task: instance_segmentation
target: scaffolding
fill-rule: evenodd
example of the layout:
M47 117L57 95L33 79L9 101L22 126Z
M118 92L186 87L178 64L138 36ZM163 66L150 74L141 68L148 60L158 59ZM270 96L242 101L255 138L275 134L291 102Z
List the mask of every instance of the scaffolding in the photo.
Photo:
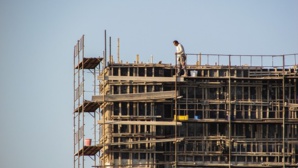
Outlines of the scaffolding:
M188 54L188 63L195 62L188 65L188 77L175 77L176 65L157 63L140 63L138 59L133 63L112 62L112 56L102 70L99 66L102 59L98 58L91 58L98 61L96 66L87 66L75 52L74 57L78 59L78 67L75 63L75 94L74 121L75 167L84 167L84 156L88 155L94 163L92 167L145 167L149 168L190 167L298 167L298 68L295 63L297 54L283 55L231 55L209 54ZM94 116L93 124L95 128L93 140L95 144L88 146L83 145L85 127L84 118L86 112ZM86 101L81 87L84 87L84 71L87 67L93 72L94 80L94 91L91 100ZM83 52L83 48L75 47L78 52ZM80 46L80 39L77 45Z
M84 57L84 34L77 42L74 48L74 53L73 57L74 61L74 84L73 82L74 93L73 127L74 138L73 142L74 146L74 167L76 168L85 167L85 156L89 157L94 162L93 165L101 163L96 159L99 157L98 153L101 148L96 145L98 142L90 142L91 139L96 140L100 135L100 134L97 122L99 118L99 104L91 100L91 95L98 94L97 83L96 77L100 70L100 64L103 58L98 57L88 58ZM91 133L85 130L90 130L90 127L94 131ZM87 134L90 137L86 137Z

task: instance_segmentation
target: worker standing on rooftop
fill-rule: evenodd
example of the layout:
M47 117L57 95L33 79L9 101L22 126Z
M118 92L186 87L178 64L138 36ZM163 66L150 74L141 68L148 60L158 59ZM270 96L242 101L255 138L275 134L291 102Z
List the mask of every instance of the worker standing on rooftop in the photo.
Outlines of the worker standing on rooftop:
M183 76L187 76L186 63L186 57L183 45L181 44L176 40L174 40L173 43L176 47L176 50L175 55L177 55L177 66L178 64L177 70L177 74L175 75L180 76L181 74L181 69L183 69L184 73L183 72Z

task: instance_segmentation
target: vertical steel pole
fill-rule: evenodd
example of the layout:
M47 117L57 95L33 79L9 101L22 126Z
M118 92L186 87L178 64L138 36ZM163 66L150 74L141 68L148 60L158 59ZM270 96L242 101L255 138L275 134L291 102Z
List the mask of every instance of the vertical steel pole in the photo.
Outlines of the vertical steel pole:
M82 89L82 95L83 93L82 100L82 110L83 126L82 124L83 128L83 168L85 167L85 155L84 157L85 153L84 147L85 145L84 146L85 138L85 104L84 106L85 94L84 88L85 83L85 79L84 62L84 56L85 58L84 51L84 34L80 40L80 42L82 46L82 86L83 84Z
M117 54L118 62L119 64L120 62L120 38L118 38Z
M282 83L283 97L283 126L282 124L283 130L283 142L282 140L283 144L283 150L282 148L283 157L283 168L285 168L285 57L284 55L282 56L283 60L283 79Z
M228 85L229 89L229 97L228 95L229 101L229 111L228 109L229 113L228 117L229 124L228 129L229 127L229 168L231 168L231 149L232 145L231 140L231 118L232 120L231 113L231 55L229 55L229 87Z
M175 162L174 167L177 168L177 118L178 120L177 111L177 72L178 74L177 67L177 54L175 54L175 118L176 116L175 121Z
M94 121L94 127L93 125L94 129L94 133L93 131L94 137L94 141L96 146L96 136L97 138L96 133L96 128L97 130L96 126L97 128L96 119L96 112L97 112L95 109L94 113L94 117L93 115ZM93 78L94 82L93 80L94 84L93 84L94 86L93 91L93 95L96 95L96 73L97 75L96 70L96 66L93 71ZM96 159L97 161L96 157L96 153L94 156L94 166L96 166Z
M76 137L76 133L74 132L76 132L75 125L76 127L75 120L75 109L76 105L75 107L76 95L76 89L75 85L76 79L76 71L75 67L76 51L76 47L74 47L74 55L73 60L74 58L73 62L74 74L73 79L74 77L73 82L73 87L74 91L73 95L74 99L73 106L73 137L74 135L73 139L74 137L73 142L74 143L73 150L75 152L73 152L75 155L76 147L75 149L76 144L75 141ZM74 159L73 162L74 168L76 167L75 165L76 161L75 163L76 159L76 157L74 154L73 159Z
M107 42L106 35L106 29L104 32L104 70L107 64L106 65L107 60L106 62L107 53L106 55L107 51L107 47L106 40Z
M99 134L98 139L98 143L100 146L100 139L102 135L100 132L100 130L101 126L99 124L98 129L98 136ZM101 116L100 113L101 109L100 108L100 103L98 103L99 108L98 111L98 119L99 121ZM98 90L98 94L100 94L100 80L98 83L98 88L99 86ZM100 159L100 150L99 152L98 164L99 166L101 162ZM100 74L101 67L99 63L99 69L98 74ZM102 63L101 61L100 63Z
M77 42L78 48L77 46L78 52L78 56L77 54L78 58L78 86L77 84L78 88L78 102L77 104L79 108L80 102L80 91L81 93L80 82L81 80L80 79L81 67L79 66L80 60L80 54L79 39ZM80 150L80 142L81 138L80 133L81 135L80 126L80 112L81 112L78 108L78 118L77 116L78 130L77 128L78 132L78 150ZM78 153L78 168L80 167L81 157L80 153L79 155Z
M112 64L112 60L111 49L111 37L109 37L109 63Z
M107 43L106 34L106 29L104 32L104 37L105 37L104 41L105 45L104 43L105 47L104 53L105 67L103 69L103 78L104 76L103 83L103 109L102 108L103 114L103 168L105 168L105 160L106 156L104 155L106 155L105 150L105 138L106 140L105 135L105 71L107 64L106 65L107 50L107 46L106 41Z
M261 67L263 67L263 56L261 54Z
M103 117L102 115L103 123L103 168L105 168L105 156L106 158L105 154L106 156L105 151L105 138L106 140L105 135L105 72L106 66L103 70L103 106L102 113ZM106 58L106 51L104 55L105 55Z

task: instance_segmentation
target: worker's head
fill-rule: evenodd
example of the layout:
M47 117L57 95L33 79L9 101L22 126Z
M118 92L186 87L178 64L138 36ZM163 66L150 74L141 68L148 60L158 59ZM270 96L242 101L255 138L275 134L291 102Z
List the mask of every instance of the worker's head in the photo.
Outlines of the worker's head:
M176 47L179 43L177 40L174 40L173 43Z

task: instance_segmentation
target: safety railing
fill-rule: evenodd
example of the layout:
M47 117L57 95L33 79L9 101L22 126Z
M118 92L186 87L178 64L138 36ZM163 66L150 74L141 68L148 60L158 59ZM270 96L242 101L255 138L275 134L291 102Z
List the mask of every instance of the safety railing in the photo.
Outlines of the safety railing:
M243 66L252 67L273 68L281 69L284 68L292 68L293 66L297 66L298 60L298 53L293 54L275 55L238 55L216 54L204 54L198 53L200 54L187 53L187 64L190 66L194 65L207 66Z

